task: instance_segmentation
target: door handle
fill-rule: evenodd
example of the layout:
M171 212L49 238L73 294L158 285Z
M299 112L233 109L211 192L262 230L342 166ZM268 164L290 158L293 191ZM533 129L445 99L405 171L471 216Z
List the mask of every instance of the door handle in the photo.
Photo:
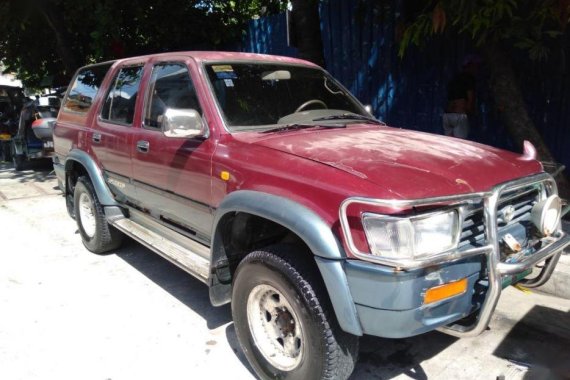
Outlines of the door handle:
M148 153L150 144L149 143L148 141L141 140L137 142L136 147L138 152L144 153Z
M92 141L95 143L100 143L102 137L100 133L93 133L92 137Z

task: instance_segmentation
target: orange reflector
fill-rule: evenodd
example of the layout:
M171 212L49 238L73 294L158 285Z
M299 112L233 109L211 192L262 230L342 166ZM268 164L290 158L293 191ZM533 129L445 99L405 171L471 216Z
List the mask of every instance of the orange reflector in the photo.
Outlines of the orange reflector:
M230 173L227 171L222 171L220 174L220 178L225 181L228 181L230 178Z
M424 304L428 304L432 303L448 298L465 293L467 289L468 282L466 277L464 279L442 285L431 288L426 291L424 298Z

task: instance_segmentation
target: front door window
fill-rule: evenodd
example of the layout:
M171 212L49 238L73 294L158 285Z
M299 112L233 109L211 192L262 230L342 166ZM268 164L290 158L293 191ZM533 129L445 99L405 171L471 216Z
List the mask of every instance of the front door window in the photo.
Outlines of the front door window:
M185 64L179 63L162 63L154 66L147 96L146 106L144 116L144 127L151 129L160 129L162 124L162 118L167 109L188 110L195 110L202 116L202 112L197 97L196 92L187 68Z

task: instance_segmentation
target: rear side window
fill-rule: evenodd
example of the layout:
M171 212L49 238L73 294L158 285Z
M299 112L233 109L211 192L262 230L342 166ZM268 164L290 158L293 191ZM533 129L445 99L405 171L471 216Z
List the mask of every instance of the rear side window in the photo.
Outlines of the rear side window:
M123 67L117 74L106 97L101 116L102 119L115 123L131 125L133 121L135 106L143 70L143 66Z
M71 88L68 93L63 105L63 110L69 112L84 113L88 112L106 74L111 66L111 64L105 64L88 67L81 70L76 77Z

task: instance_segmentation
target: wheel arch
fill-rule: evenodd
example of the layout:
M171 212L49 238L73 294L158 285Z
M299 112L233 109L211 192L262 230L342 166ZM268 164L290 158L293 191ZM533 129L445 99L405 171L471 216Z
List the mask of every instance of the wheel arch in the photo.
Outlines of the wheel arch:
M306 207L289 199L266 193L248 190L241 190L232 193L225 198L217 209L213 225L210 272L210 298L213 305L222 305L229 302L231 298L232 280L233 274L230 261L232 254L224 239L230 231L233 218L238 214L245 213L268 221L286 229L297 237L313 254L317 268L324 283L340 326L344 331L359 336L363 334L353 299L350 292L347 279L343 267L343 263L346 256L340 243L324 220L313 211Z
M117 205L111 192L106 184L101 171L95 162L86 152L74 148L67 156L64 164L65 170L65 181L64 186L67 192L69 187L67 183L70 173L88 174L100 203L104 206L115 206Z

